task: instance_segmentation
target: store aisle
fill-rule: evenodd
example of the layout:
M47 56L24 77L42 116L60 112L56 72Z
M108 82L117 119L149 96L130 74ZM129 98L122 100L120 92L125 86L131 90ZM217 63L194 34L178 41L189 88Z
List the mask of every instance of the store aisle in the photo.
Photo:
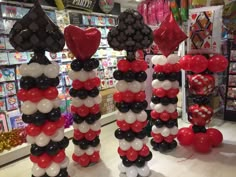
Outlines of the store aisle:
M236 123L228 122L224 122L220 120L213 120L211 125L220 129L224 136L224 141L222 146L218 148L213 148L212 152L206 155L199 154L195 152L190 148L183 148L179 146L172 152L165 154L161 154L158 152L153 152L153 158L150 162L149 165L152 171L150 177L235 177L236 157ZM102 161L96 165L85 168L80 167L72 162L71 163L69 169L71 177L125 177L124 175L120 175L117 166L120 162L119 158L116 151L118 146L118 142L114 136L114 131L116 128L116 124L112 123L102 128L101 139L102 148L101 149L101 155ZM30 177L31 164L28 158L24 159L4 167L0 168L0 177ZM69 157L71 157L74 148L71 142L67 152ZM180 120L180 127L187 125Z

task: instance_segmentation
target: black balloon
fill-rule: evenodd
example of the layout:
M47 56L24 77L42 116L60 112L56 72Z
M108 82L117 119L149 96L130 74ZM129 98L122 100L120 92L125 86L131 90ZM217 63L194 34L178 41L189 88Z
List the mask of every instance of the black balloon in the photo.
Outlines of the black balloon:
M22 118L23 122L28 123L26 124L32 123L32 117L33 116L29 115L22 114Z
M122 72L118 70L117 70L113 72L113 77L117 80L122 80L124 77Z
M131 110L135 113L140 113L142 111L144 106L143 107L143 102L136 102L131 105Z
M166 76L165 73L161 72L160 72L156 74L156 79L161 80L159 81L163 81L166 80Z
M93 124L96 120L95 115L91 114L89 114L85 119L86 123L91 124Z
M123 165L127 167L129 167L133 165L133 162L127 159L128 158L123 158L122 161Z
M94 68L95 70L94 65L94 60L92 59L88 59L90 60L85 60L83 69L88 72L88 71L92 71Z
M146 72L142 71L135 74L135 80L140 81L138 82L143 82L147 79L147 75Z
M164 141L160 143L159 146L159 151L162 152L167 152L165 151L169 150L169 146L167 145L170 145L166 142Z
M124 138L124 134L123 131L122 131L119 129L117 129L114 134L116 135L114 136L118 139L123 139Z
M69 91L70 96L75 97L77 96L77 90L73 88L72 87Z
M51 141L46 147L46 150L47 154L51 155L51 156L55 155L60 151L60 147L57 142L55 142Z
M80 148L84 150L88 149L89 145L89 142L85 139L81 139L83 140L78 141L78 146L79 144ZM76 145L77 145L77 144L76 143Z
M99 120L100 119L102 115L101 116L101 112L98 113L94 115L95 120Z
M160 99L160 101L162 105L167 106L170 102L168 97L164 97Z
M23 76L22 78L21 76L20 83L20 87L26 90L28 90L35 87L36 86L36 82L34 78L29 76Z
M135 133L134 132L129 130L129 131L124 132L124 137L126 141L130 142L134 140L135 138Z
M142 130L141 132L136 133L136 137L140 139L142 139L146 137L147 135L146 130Z
M150 151L149 153L145 158L146 161L150 161L152 158L152 152Z
M81 90L77 90L77 97L79 97L81 99L86 99L88 96L88 91L84 89L79 89Z
M66 168L65 169L61 169L59 173L56 177L68 177L69 175Z
M40 90L44 90L50 87L51 85L51 80L47 77L44 75L41 76L37 78L36 77L36 82L37 88L42 89Z
M83 68L83 64L80 60L76 59L77 60L73 60L71 63L71 69L74 71L79 71Z
M128 112L130 108L129 109L129 104L124 102L119 102L121 103L116 103L116 106L119 111L123 113L124 113Z
M124 80L127 82L132 82L135 78L135 73L132 72L132 71L128 71L124 73Z
M173 72L168 75L168 80L173 81L179 80L178 79L178 73Z
M32 144L31 147L30 151L32 155L37 156L39 156L43 154L45 150L44 149L46 148L35 145L37 144Z
M143 108L141 109L145 110L147 108L148 104L149 103L145 100L142 102Z
M96 87L92 89L93 90L88 91L88 96L93 97L95 97L99 95L99 89Z
M153 120L155 126L159 128L163 127L165 124L161 119L156 119L158 120Z
M61 139L60 143L59 141L58 144L60 148L61 149L65 149L69 144L69 139L66 137L64 137L62 141Z
M177 126L177 120L170 119L170 120L166 122L166 127L169 128L174 128L172 127Z
M73 114L73 121L78 124L82 123L84 120L85 119L81 117L77 114Z
M145 164L145 158L141 156L139 156L135 162L135 165L140 168L144 166Z
M32 115L33 121L33 123L37 126L41 126L42 125L46 122L47 116L46 115L39 112L37 112Z
M169 145L169 149L173 149L177 147L177 143L174 139Z
M56 120L60 119L61 116L61 112L60 107L58 108L53 108L48 114L48 116L47 116L50 121L58 121Z
M50 83L52 87L57 87L58 86L60 82L59 77L55 77L57 78L50 78Z
M100 142L100 141L99 137L97 137L89 143L92 145L90 146L94 147L98 146Z
M176 104L178 102L178 98L176 97L171 99L170 100L171 105L172 104Z
M161 103L160 102L160 98L154 95L153 97L152 95L151 101L155 104Z

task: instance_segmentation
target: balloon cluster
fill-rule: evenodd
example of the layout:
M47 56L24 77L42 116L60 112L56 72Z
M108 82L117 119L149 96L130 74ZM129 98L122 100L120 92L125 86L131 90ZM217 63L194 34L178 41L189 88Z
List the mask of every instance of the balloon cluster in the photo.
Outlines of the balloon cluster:
M89 58L97 51L95 50L99 47L101 36L100 32L95 28L90 28L86 30L83 30L75 26L71 25L65 28L65 37L67 45L69 48L78 59L73 60L71 64L71 70L68 74L71 80L73 80L72 87L69 92L72 98L71 107L71 111L73 114L73 119L74 135L73 139L74 147L74 153L72 157L74 161L85 167L92 163L97 163L100 159L100 142L99 135L101 131L101 125L99 120L101 116L99 104L101 103L102 99L101 94L100 96L98 88L100 85L100 79L96 75L96 69L99 65L99 61L95 59ZM90 40L93 40L91 45L88 50L82 50L83 43L75 45L81 40L84 44L89 43Z
M137 11L129 9L120 14L118 26L110 30L108 34L108 42L111 47L116 50L127 50L127 55L126 59L121 59L117 64L118 69L113 74L114 78L119 81L116 84L117 91L113 96L118 110L116 115L118 128L115 132L115 136L119 141L118 153L123 162L119 166L120 173L126 173L127 177L148 176L150 171L147 162L152 159L152 154L147 145L148 139L144 129L147 124L147 115L144 110L147 108L148 104L146 100L145 87L145 82L147 75L145 71L148 67L146 62L143 60L136 60L135 55L136 50L147 48L153 41L152 31L148 26L144 24L142 16Z
M167 57L160 55L156 55L152 57L152 62L154 65L154 69L152 85L153 89L153 97L152 95L150 106L152 110L151 115L153 121L153 125L151 134L153 138L151 141L151 146L152 144L154 150L157 150L161 152L165 152L173 149L177 146L177 142L174 140L176 137L178 132L177 121L178 114L177 109L177 104L178 100L177 95L179 91L179 87L180 67L178 63L179 57L176 55L172 54Z
M10 43L19 51L34 50L34 56L28 64L24 64L20 66L19 71L22 76L20 80L20 86L21 88L17 94L20 101L23 101L21 108L23 121L28 124L25 130L27 135L26 139L28 143L31 143L31 152L30 159L33 163L32 176L38 177L42 176L59 177L68 177L67 168L69 161L65 154L65 149L68 145L69 141L64 135L64 130L65 118L61 116L60 105L60 101L58 97L58 91L56 87L59 83L59 64L49 61L45 55L45 51L54 52L58 52L62 50L65 44L65 41L63 35L59 29L47 16L37 0L31 10L20 20L17 21L10 32Z
M214 55L210 57L205 56L201 55L196 55L192 56L190 55L186 55L180 59L180 64L182 69L188 71L188 81L189 91L191 95L194 104L188 106L188 120L192 125L188 128L182 128L180 129L177 137L181 145L185 146L189 145L193 145L194 149L199 152L204 153L208 153L212 147L218 146L223 142L223 137L220 131L216 129L212 128L206 129L205 125L210 122L213 115L213 109L209 105L210 101L210 97L215 87L215 81L213 73L222 72L227 68L228 64L228 60L224 56L220 55Z

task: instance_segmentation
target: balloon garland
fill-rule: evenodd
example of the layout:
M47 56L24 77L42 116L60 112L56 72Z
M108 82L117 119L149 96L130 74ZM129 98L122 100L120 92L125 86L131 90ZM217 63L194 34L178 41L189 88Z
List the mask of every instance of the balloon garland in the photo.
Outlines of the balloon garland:
M152 95L150 106L152 110L151 115L153 121L153 125L151 134L153 138L151 141L151 146L152 144L154 150L157 150L161 152L165 152L176 148L177 143L174 139L176 138L178 131L177 122L178 114L177 109L177 104L178 100L177 95L179 91L179 81L180 67L178 62L179 58L176 54L170 54L167 58L163 55L156 55L152 57L152 62L154 65L154 69L152 85L153 89L153 97Z
M99 66L99 60L90 58L96 51L100 44L101 36L100 31L95 28L90 28L83 30L75 26L71 25L66 27L64 32L66 41L68 47L77 58L71 62L71 70L68 74L71 80L73 80L72 87L69 92L72 98L71 112L73 113L73 117L74 135L73 139L74 147L74 153L72 157L74 161L85 167L92 163L97 163L100 159L100 142L99 135L101 131L101 125L99 120L101 116L99 104L101 103L102 99L101 94L100 96L98 88L100 85L100 79L96 75L95 69Z
M116 85L117 92L113 95L116 103L117 110L117 124L119 128L115 132L115 136L119 141L119 145L118 152L123 162L118 166L121 173L126 173L127 177L148 176L150 171L147 162L152 159L152 154L146 144L148 140L144 129L147 124L147 115L145 111L148 103L145 100L146 96L144 91L145 85L145 81L147 77L145 71L147 68L147 63L143 60L135 60L135 52L140 49L147 48L151 45L153 40L152 31L148 26L144 24L142 16L135 10L129 9L120 14L118 26L110 30L108 34L108 42L111 47L116 50L127 50L127 55L126 59L123 59L118 62L118 69L113 74L114 78L118 81Z
M201 55L186 55L180 59L180 64L182 69L186 70L188 73L187 77L189 90L190 94L193 99L193 104L188 107L188 120L192 125L188 128L182 128L180 129L177 137L181 145L185 146L192 145L196 151L203 153L208 153L211 149L211 147L215 147L220 145L223 140L223 136L220 131L214 128L210 128L206 129L206 125L210 122L213 115L213 109L209 106L210 98L215 86L215 80L212 73L223 72L227 68L228 64L228 60L224 56L220 55L214 55L210 57Z
M27 138L26 136L27 142L32 144L30 151L30 159L33 163L32 176L39 177L68 177L67 168L69 160L65 153L65 149L68 145L69 141L64 135L64 126L65 120L60 111L60 100L57 98L58 94L57 86L59 83L59 65L54 62L50 62L45 55L45 51L54 52L58 52L62 50L65 44L65 41L63 35L57 26L50 20L41 7L37 0L34 5L28 13L20 20L15 23L10 33L10 43L17 51L22 52L30 50L34 50L34 55L28 64L22 64L19 69L21 75L20 84L21 89L19 90L18 95L19 100L23 101L21 108L23 121L29 125L26 128Z

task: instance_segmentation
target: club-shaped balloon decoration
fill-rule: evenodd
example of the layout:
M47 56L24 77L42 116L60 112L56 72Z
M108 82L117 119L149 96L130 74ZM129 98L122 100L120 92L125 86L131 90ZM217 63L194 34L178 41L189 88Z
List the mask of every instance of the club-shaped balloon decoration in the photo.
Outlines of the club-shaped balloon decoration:
M18 98L24 103L21 105L22 117L23 121L29 125L26 128L27 138L27 142L32 144L30 151L30 159L33 163L32 174L33 177L68 177L67 168L69 160L65 153L65 149L68 145L69 141L64 135L64 126L65 120L60 111L57 86L59 83L59 65L54 62L50 62L45 55L45 51L52 52L58 52L62 50L65 44L64 36L56 25L50 20L41 7L38 1L35 1L34 5L28 13L20 20L16 22L10 32L10 43L17 51L22 52L30 50L34 50L34 55L28 64L22 64L19 69L21 75L20 84L21 88L18 93Z
M99 65L99 60L91 58L96 51L100 44L101 36L100 31L95 28L89 28L85 30L75 26L71 25L66 27L64 33L67 46L76 57L76 59L72 61L71 66L71 70L68 74L71 80L73 80L72 87L69 92L72 98L71 111L73 114L74 138L73 136L74 149L74 153L72 157L74 161L84 167L88 166L91 163L97 163L100 159L100 142L99 135L101 131L101 125L99 120L101 116L99 104L101 103L102 99L101 95L99 93L100 80L96 74L96 69Z
M186 55L180 59L180 64L181 68L187 71L187 77L189 93L193 100L193 104L188 106L188 120L192 125L187 128L182 128L180 129L177 137L181 145L185 146L192 145L196 151L202 153L206 153L210 152L211 148L218 146L222 143L223 137L220 131L214 128L210 128L206 129L206 125L210 122L213 115L213 109L209 105L212 93L215 87L215 81L213 73L222 72L227 68L228 64L228 60L224 56L220 55L214 55L210 57L201 55Z
M145 85L145 81L147 77L145 71L147 68L147 63L143 60L136 60L135 56L135 52L140 49L148 48L153 42L152 30L148 26L144 24L142 16L135 10L128 9L120 14L118 18L119 22L118 26L110 30L108 34L108 44L115 50L126 50L127 54L126 59L123 59L118 62L118 69L112 74L117 81L116 86L117 91L114 95L114 99L116 103L117 110L117 124L119 128L115 132L115 136L119 141L119 145L118 152L123 162L118 166L121 173L126 173L127 177L148 176L150 171L147 162L152 159L152 154L147 145L146 144L148 140L144 129L147 124L147 115L145 111L148 103L145 100L146 96L144 91Z
M152 85L153 91L153 97L152 95L150 106L152 110L151 115L153 122L152 132L151 133L152 137L151 144L153 147L153 149L162 152L166 152L172 150L177 147L176 137L178 132L177 119L178 118L177 105L178 100L177 95L179 91L179 87L180 67L178 62L180 58L174 54L170 54L167 58L163 55L156 55L152 57L152 62L154 65L154 69Z

